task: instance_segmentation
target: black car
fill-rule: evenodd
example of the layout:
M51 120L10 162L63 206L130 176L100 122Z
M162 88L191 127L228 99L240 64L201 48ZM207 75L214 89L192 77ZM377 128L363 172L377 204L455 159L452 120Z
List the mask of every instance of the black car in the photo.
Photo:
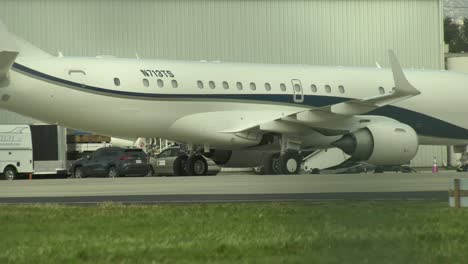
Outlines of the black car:
M115 147L105 147L97 150L93 153L73 162L70 167L70 172L73 177L80 178L90 176L105 176L109 177L132 176L145 176L149 173L150 169L148 162L148 155L140 149L127 149Z

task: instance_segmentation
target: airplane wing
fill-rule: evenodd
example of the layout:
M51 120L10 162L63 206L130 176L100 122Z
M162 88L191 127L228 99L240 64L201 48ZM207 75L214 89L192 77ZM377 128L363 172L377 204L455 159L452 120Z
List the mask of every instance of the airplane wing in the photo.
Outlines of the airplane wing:
M0 80L4 78L10 69L19 53L16 48L15 43L4 24L0 20Z
M395 85L393 91L387 94L375 96L367 98L352 100L332 105L314 109L293 113L286 116L280 117L264 123L259 123L253 126L220 131L221 132L238 133L252 131L261 131L281 133L301 133L308 129L312 129L320 133L327 135L340 135L348 132L357 123L365 121L361 115L367 113L380 107L398 102L420 94L420 91L415 88L406 78L396 56L392 50L389 50L389 57ZM342 125L341 128L345 127L349 129L330 128L330 123L336 123L338 119ZM379 117L372 117L374 119Z

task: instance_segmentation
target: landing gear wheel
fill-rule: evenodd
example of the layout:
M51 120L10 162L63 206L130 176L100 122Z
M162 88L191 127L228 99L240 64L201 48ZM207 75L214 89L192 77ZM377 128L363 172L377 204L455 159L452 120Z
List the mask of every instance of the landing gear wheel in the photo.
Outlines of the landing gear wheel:
M194 176L199 176L206 175L208 167L206 159L203 156L199 155L191 155L187 160L185 168L187 175Z
M14 180L18 175L18 174L15 168L11 166L9 166L4 170L3 175L5 180Z
M115 166L113 166L109 168L108 173L108 177L111 178L115 178L119 176L118 173L118 172Z
M272 166L272 174L276 175L281 174L281 170L279 161L280 153L277 153L272 155L271 168Z
M188 157L185 155L181 155L174 160L173 167L173 175L176 176L184 176L186 175L185 166Z
M283 174L291 175L292 174L296 174L299 172L301 165L302 159L300 155L296 152L288 151L281 155L280 155L278 163L279 163L280 171Z
M261 166L254 168L254 170L255 174L260 175L272 175L279 174L280 172L278 160L279 160L279 154L277 153L275 154L268 154L263 158Z

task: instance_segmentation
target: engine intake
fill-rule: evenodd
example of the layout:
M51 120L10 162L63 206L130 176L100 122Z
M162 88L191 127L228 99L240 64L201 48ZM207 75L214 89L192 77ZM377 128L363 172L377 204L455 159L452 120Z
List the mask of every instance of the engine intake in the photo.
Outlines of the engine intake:
M407 125L397 122L383 122L371 124L365 128L362 128L352 133L345 135L340 139L332 144L339 148L349 155L361 161L365 161L375 165L398 165L405 164L412 160L416 154L418 149L418 138L414 129Z

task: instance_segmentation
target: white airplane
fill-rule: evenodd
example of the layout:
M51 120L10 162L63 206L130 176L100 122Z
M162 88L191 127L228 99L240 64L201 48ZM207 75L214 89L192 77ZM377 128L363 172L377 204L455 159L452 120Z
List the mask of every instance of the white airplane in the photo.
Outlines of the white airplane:
M127 59L103 57L92 58L52 56L8 32L4 25L0 25L0 107L50 123L123 138L160 137L188 144L189 155L178 157L173 170L180 174L200 175L206 172L206 161L201 152L222 166L241 167L263 166L264 173L294 174L299 171L302 151L337 146L356 159L379 165L393 165L406 163L414 157L420 144L435 144L465 146L468 142L468 112L467 107L468 75L443 71L402 70L393 52L389 52L391 69L310 66L302 65L278 65Z

